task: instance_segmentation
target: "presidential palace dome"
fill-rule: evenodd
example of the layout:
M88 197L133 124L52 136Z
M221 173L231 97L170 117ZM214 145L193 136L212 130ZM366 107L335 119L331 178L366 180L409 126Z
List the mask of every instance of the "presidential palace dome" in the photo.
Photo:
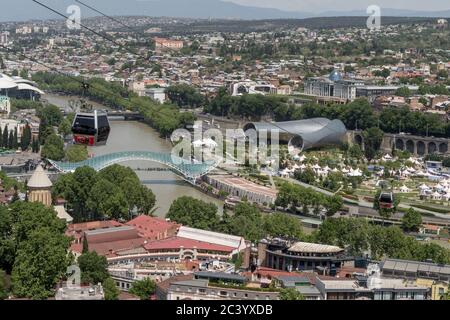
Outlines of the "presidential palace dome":
M342 77L339 71L335 70L330 74L329 79L334 82L338 81L342 79Z

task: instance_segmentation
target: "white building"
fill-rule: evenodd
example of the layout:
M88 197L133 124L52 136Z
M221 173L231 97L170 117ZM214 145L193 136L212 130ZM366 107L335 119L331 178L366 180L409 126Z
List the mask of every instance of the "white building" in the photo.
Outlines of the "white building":
M145 89L145 95L156 101L160 102L161 104L165 102L166 100L166 95L165 88L148 88L150 89Z
M9 43L8 38L9 36L9 32L4 32L0 33L0 45L5 45Z
M258 82L249 80L238 82L231 84L230 91L232 96L240 96L244 94L264 94L262 95L271 94L277 94L277 88L273 85L271 83L259 81Z
M11 105L10 100L8 97L4 96L0 96L0 117L4 118L8 118L11 110Z

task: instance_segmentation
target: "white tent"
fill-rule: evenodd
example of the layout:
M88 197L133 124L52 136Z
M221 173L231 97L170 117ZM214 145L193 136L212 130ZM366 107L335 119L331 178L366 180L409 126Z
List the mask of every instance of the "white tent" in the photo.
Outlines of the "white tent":
M362 176L362 172L358 169L354 170L351 170L348 174L348 176L354 177L358 177Z
M402 193L406 193L410 192L410 190L407 186L403 185L400 189L401 194Z
M442 199L442 195L440 193L436 192L435 191L432 195L433 200L440 200Z
M210 148L214 148L218 146L217 142L216 142L210 138L208 138L203 141L203 142L205 146Z
M195 148L197 148L203 146L203 141L199 140L197 140L192 143Z

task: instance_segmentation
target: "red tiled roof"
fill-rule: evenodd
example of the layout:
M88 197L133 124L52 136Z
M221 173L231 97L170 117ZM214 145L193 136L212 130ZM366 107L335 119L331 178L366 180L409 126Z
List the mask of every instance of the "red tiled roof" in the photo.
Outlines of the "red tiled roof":
M234 248L226 246L209 243L185 238L177 237L168 238L163 240L153 241L150 242L145 245L145 249L148 250L176 249L180 249L182 247L186 249L193 249L195 248L201 250L220 251L229 253L234 250Z
M426 224L423 225L424 228L430 230L437 231L441 228L438 226Z
M168 236L173 236L180 226L174 222L170 222L163 219L142 215L126 223L126 225L133 226L137 229L140 235L146 238L151 239L157 239L163 234L172 232L172 235L168 234Z
M254 274L258 274L264 277L268 277L285 276L292 276L293 274L293 273L285 271L278 270L265 267L259 267L254 273Z

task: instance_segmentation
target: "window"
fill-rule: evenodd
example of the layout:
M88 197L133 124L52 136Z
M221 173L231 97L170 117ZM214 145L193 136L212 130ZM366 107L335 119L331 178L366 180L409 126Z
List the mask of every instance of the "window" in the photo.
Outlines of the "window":
M220 291L219 294L221 296L228 296L228 293L225 291Z

